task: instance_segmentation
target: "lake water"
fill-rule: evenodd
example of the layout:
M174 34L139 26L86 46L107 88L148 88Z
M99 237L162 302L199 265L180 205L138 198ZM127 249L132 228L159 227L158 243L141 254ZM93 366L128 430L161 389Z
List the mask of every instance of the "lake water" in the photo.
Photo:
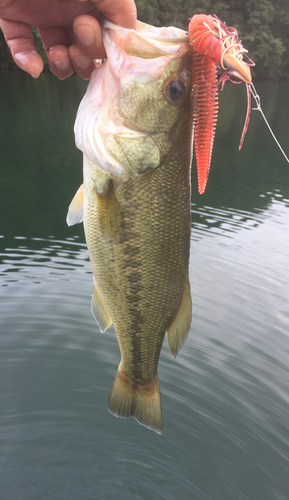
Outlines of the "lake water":
M102 335L90 313L92 276L81 224L68 229L65 222L66 210L82 178L81 154L74 146L73 127L76 110L87 85L75 77L61 83L48 74L35 81L21 73L1 72L0 77L0 200L0 487L2 500L260 500L289 500L289 166L275 145L259 113L254 110L242 152L237 151L245 114L245 87L227 84L221 98L219 119L208 186L203 196L197 194L195 166L193 167L192 228L190 271L193 305L193 320L188 339L176 359L172 360L165 340L159 364L165 432L161 436L141 426L133 419L117 419L107 412L107 399L120 357L113 327ZM289 84L257 83L264 111L284 149L289 153Z

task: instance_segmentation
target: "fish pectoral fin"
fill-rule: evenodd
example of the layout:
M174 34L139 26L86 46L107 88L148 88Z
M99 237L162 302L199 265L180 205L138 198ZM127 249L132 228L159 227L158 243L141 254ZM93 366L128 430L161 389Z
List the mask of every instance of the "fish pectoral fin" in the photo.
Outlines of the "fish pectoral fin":
M160 391L158 375L156 374L152 382L144 385L138 384L125 375L122 371L120 364L108 398L108 409L113 415L124 418L128 418L132 416L141 424L155 431L160 434L162 433L163 425Z
M192 313L192 304L190 290L189 278L187 277L183 296L182 301L176 316L166 333L169 347L173 358L175 358L185 341L187 337L190 328Z
M91 307L92 314L94 318L98 324L102 333L106 331L109 326L111 326L112 322L112 321L108 312L99 293L99 292L95 282L94 284L94 288L92 296Z
M77 191L72 201L69 206L68 212L66 220L66 221L69 227L75 224L83 222L83 203L84 199L83 188L83 184L82 184Z
M118 238L122 236L123 226L124 228L124 222L122 212L116 196L111 181L104 194L99 194L97 191L97 208L99 227L103 235L114 238Z

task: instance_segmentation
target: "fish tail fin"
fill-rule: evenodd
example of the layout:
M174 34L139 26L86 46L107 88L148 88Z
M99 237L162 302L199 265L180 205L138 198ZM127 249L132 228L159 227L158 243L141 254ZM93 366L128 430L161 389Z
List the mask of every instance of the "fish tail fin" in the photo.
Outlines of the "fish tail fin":
M163 427L160 391L158 375L156 374L152 382L144 385L137 384L123 373L120 366L118 370L109 395L108 402L109 412L116 416L124 418L128 418L132 416L141 424L155 431L161 435Z

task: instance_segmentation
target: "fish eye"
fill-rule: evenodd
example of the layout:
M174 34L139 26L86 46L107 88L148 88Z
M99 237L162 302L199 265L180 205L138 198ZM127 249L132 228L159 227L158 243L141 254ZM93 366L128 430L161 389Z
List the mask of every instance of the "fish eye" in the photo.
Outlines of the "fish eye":
M185 86L183 82L179 80L173 80L168 83L168 84L166 88L166 93L168 98L173 101L177 101L181 99L185 92Z

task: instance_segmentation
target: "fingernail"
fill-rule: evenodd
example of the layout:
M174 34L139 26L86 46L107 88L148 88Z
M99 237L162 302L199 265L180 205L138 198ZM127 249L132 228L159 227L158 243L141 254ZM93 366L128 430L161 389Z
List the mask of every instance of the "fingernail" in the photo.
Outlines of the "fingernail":
M93 28L87 25L78 25L75 29L76 35L80 43L86 46L92 46L96 41L95 33Z
M26 54L22 52L17 52L14 57L17 61L20 64L24 66L25 64L29 63L29 59Z
M31 50L30 52L29 50L29 55L23 52L19 52L14 55L14 58L21 69L28 72L33 78L38 78L42 70L42 69L39 64L39 60L38 59L39 57L36 51Z
M60 70L67 70L69 66L70 62L70 61L69 57L66 57L62 59L57 61L54 61L54 65Z
M86 56L76 56L78 57L73 57L73 60L76 65L81 69L87 69L89 66L91 62L90 58Z

